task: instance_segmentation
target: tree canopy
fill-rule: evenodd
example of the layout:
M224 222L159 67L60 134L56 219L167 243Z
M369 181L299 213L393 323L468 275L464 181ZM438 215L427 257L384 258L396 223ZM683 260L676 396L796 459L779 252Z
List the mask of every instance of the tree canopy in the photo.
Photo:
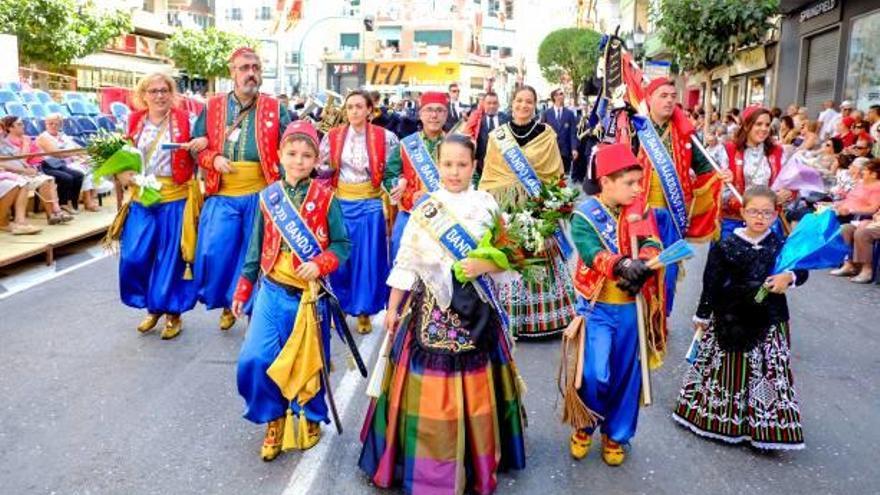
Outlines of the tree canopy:
M83 3L72 0L0 0L0 32L17 36L20 60L23 64L40 63L52 67L58 67L69 64L72 60L100 50L116 37L133 30L130 12L119 10L100 10L91 1Z
M686 70L704 70L731 63L736 52L740 48L761 42L769 30L774 27L773 18L778 14L779 0L755 0L751 1L733 0L663 0L657 3L653 15L657 24L662 42L678 59L679 65Z
M541 42L538 53L538 63L544 78L553 83L560 83L563 75L568 74L576 86L586 77L594 72L599 56L598 45L602 35L592 30L583 28L566 28L551 32Z
M210 27L204 30L198 29L184 29L176 31L168 40L167 53L177 67L185 70L190 77L198 76L207 79L217 77L228 76L228 58L235 49L241 46L249 46L257 49L257 42L244 36L219 30Z

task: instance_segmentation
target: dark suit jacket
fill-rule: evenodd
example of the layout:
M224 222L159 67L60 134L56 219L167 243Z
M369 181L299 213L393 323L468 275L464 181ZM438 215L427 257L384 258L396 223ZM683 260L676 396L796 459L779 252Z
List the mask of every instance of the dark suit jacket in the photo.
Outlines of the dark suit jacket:
M557 142L560 153L563 157L572 157L572 150L577 150L578 145L577 134L577 117L570 109L562 107L562 118L557 120L555 107L551 107L542 115L542 121L553 128L557 136Z
M444 132L448 132L461 118L465 110L458 110L457 115L453 112L453 106L451 102L447 106L448 111L446 123L445 123L443 128ZM463 106L460 102L459 107Z
M489 135L488 126L488 116L484 115L480 124L479 131L477 138L476 155L477 162L482 162L486 153ZM497 116L498 126L500 126L510 121L510 117L504 112L498 112Z

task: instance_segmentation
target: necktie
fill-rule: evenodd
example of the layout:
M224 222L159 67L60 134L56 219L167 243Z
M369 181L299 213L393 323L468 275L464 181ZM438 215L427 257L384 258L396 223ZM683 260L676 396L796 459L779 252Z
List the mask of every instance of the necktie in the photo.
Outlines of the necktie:
M561 120L561 109L558 109L557 107L556 114L556 119L559 123Z

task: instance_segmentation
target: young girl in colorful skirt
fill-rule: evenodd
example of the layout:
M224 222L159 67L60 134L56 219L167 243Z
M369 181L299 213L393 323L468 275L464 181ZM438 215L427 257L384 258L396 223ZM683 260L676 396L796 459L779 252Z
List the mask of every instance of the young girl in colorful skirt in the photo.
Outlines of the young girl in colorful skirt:
M808 271L800 270L770 275L783 241L770 230L777 217L777 195L766 186L753 186L745 191L742 212L745 226L735 229L732 235L711 246L703 278L703 289L694 322L696 330L703 333L696 360L686 373L673 415L674 419L698 435L732 443L749 442L752 446L763 449L802 449L804 444L799 407L791 370L789 313L784 293L790 286L803 284L808 276ZM759 304L755 296L763 286L770 293Z
M392 333L392 349L380 396L372 401L361 436L363 444L359 464L376 485L385 488L400 484L406 493L491 494L497 486L496 472L507 469L522 469L525 465L522 410L515 368L494 293L494 283L509 276L491 261L464 258L458 266L469 281L460 284L452 268L467 250L462 245L474 246L490 227L498 205L490 194L470 188L475 167L473 143L466 137L451 134L440 145L438 166L443 188L425 196L415 208L403 234L396 262L387 281L391 291L385 323L386 330Z
M275 459L282 450L312 448L320 439L320 422L329 422L321 376L331 371L324 366L329 355L330 313L326 297L319 297L320 290L315 281L333 272L348 257L350 246L342 213L328 181L310 178L318 160L317 132L308 121L298 121L290 124L282 136L279 155L284 177L259 193L259 205L247 254L233 300L232 311L239 318L258 278L262 274L254 301L252 317L239 357L237 372L238 389L246 404L244 418L259 424L268 423L260 455L265 462Z

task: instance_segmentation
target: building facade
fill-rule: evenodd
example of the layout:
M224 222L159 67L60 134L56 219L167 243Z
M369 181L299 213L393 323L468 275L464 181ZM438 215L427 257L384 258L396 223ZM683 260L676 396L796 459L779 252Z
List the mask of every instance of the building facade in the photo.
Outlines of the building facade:
M811 1L781 1L784 17L781 30L779 69L776 90L776 104L781 106L793 103L808 107L811 116L815 116L821 109L821 103L826 100L852 100L859 109L866 109L871 105L880 104L880 3L876 0L815 0Z

